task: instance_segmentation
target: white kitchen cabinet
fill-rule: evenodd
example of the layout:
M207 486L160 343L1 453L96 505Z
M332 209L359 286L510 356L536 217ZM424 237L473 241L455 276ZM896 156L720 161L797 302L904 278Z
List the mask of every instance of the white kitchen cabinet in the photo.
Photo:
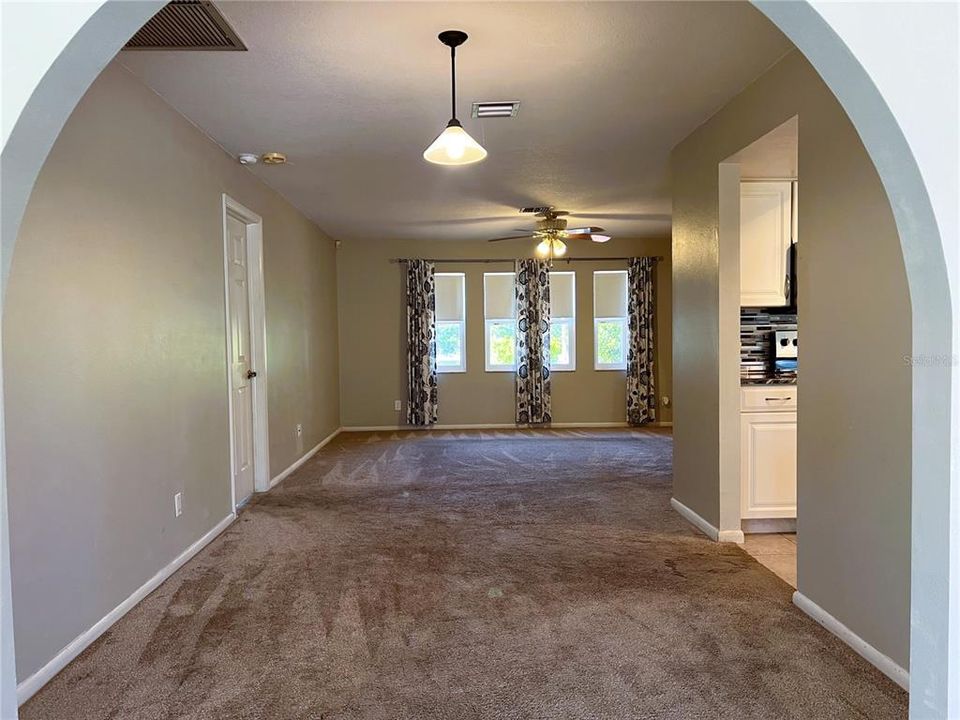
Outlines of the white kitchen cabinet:
M796 518L797 417L795 412L751 412L741 414L741 516L746 519L765 518Z
M790 181L756 181L740 183L740 235L741 307L779 307L789 305L788 278L788 255L794 232L793 207L794 184Z
M741 517L747 519L796 518L797 419L797 385L758 385L741 387Z

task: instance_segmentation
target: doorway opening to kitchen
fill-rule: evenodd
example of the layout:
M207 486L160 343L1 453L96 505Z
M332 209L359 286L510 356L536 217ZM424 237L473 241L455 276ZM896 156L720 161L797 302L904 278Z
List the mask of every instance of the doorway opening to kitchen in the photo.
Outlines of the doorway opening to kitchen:
M798 116L794 116L727 159L720 167L720 224L721 282L737 283L737 289L726 296L740 299L736 307L721 308L722 322L737 323L736 331L721 333L721 530L741 534L745 550L796 590L797 586L797 510L798 290Z

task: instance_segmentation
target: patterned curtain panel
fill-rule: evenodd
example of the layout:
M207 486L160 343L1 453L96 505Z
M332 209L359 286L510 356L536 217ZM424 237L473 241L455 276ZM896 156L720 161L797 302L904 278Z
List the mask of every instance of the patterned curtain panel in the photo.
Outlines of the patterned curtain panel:
M627 383L627 420L632 425L640 425L654 421L656 416L656 395L654 383L654 318L655 314L653 285L654 259L648 257L630 258L628 276L628 312L629 334L626 377Z
M545 260L525 259L516 262L516 309L517 321L516 354L517 365L516 380L516 423L521 424L542 424L551 422L550 335L550 302L549 265Z
M409 260L407 267L406 299L407 303L407 348L408 384L407 423L411 425L425 426L437 423L437 406L438 402L436 352L435 307L435 268L433 263L421 260Z

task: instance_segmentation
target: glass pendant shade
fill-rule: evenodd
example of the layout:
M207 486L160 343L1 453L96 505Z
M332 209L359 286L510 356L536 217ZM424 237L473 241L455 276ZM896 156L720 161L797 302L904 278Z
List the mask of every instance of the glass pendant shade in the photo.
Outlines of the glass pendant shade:
M424 159L432 163L442 165L465 165L479 162L487 156L487 151L466 132L457 120L451 120L443 131L423 153Z

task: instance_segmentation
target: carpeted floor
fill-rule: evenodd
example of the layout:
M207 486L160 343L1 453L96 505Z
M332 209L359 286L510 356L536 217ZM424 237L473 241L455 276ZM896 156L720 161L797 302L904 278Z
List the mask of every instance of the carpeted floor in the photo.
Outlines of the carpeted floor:
M714 544L694 531L669 508L672 438L658 431L531 431L527 432L343 434L274 491L256 498L233 526L105 634L21 709L23 720L158 720L162 718L396 719L547 718L765 719L905 718L907 694L791 605L791 588L734 545Z

